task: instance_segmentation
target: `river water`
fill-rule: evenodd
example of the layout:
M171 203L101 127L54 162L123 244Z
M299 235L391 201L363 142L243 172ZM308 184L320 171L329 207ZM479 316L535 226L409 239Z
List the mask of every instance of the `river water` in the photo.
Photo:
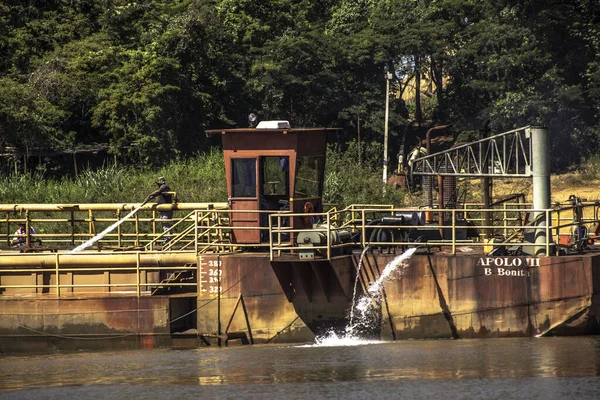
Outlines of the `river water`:
M215 348L207 347L183 350L167 349L18 356L0 356L0 399L136 399L140 398L215 399L252 399L265 398L298 399L368 399L375 398L398 399L600 399L600 337L571 337L567 338L533 338L458 340L423 340L388 342L328 341L326 345L262 345Z

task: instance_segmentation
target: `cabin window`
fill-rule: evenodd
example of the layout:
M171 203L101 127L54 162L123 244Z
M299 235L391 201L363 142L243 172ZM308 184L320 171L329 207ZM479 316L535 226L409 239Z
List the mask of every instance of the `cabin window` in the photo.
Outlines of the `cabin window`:
M289 165L289 157L285 156L269 156L271 157L261 157L262 167L262 186L264 195L277 195L286 198L288 197L288 187Z
M232 197L256 197L256 158L237 158L232 160L232 173L233 177L232 182Z
M296 169L295 198L308 198L321 197L319 179L323 170L324 164L324 158L321 156L305 156L301 157L298 157L297 162Z

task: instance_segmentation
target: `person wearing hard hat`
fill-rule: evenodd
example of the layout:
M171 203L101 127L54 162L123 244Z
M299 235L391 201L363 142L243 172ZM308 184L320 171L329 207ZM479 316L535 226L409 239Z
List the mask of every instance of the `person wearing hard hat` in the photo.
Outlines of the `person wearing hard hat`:
M145 203L155 198L158 205L163 204L172 204L173 200L173 196L170 188L167 183L165 178L161 176L156 181L158 189L148 195L144 202ZM173 210L167 211L159 211L159 215L162 222L162 226L164 235L164 245L171 239L170 230L172 224Z

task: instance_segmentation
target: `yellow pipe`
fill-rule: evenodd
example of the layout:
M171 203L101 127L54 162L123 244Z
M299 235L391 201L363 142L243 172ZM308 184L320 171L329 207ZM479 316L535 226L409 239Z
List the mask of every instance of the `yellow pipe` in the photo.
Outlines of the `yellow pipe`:
M114 253L82 252L80 253L29 254L24 254L16 253L13 255L4 253L0 257L0 268L5 269L8 267L20 268L27 267L42 267L54 264L64 266L78 266L85 267L96 266L109 267L134 266L139 263L140 266L179 266L189 263L196 263L196 254L192 252L154 253L145 253L135 252L131 253L117 252Z
M0 212L14 212L35 211L102 211L131 210L135 209L141 205L141 203L93 203L89 204L0 204ZM219 202L217 203L187 203L165 204L158 205L156 204L147 204L142 207L142 210L194 210L198 209L203 210L207 210L211 209L218 210L228 210L228 202Z

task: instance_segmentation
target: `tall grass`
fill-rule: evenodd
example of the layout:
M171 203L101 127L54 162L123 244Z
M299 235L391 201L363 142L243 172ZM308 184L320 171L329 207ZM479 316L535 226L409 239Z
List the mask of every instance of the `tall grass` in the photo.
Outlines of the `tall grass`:
M583 160L580 165L573 179L580 184L588 184L592 181L600 179L600 155L596 154L588 157Z
M155 181L157 177L164 176L172 190L177 192L178 202L227 202L227 193L222 151L213 150L191 158L174 160L158 170L146 170L123 166L108 166L95 170L83 170L75 178L47 179L40 173L11 176L0 176L0 202L6 204L42 203L67 204L90 203L138 203L143 201L149 193L156 189ZM347 151L335 146L328 149L324 191L324 202L341 206L370 203L404 205L406 192L388 187L384 190L382 183L381 166L382 149L380 144L363 144L360 164L356 142L351 142Z
M402 189L395 189L390 186L386 186L384 191L381 162L383 151L382 145L378 143L363 143L361 147L361 156L359 160L358 145L356 141L352 141L346 150L333 146L328 148L323 201L327 204L334 204L342 207L352 204L392 204L396 206L404 205L407 193Z
M109 166L94 170L85 170L73 178L47 179L40 173L11 176L0 176L0 202L10 204L39 203L75 204L80 203L138 203L143 201L147 195L156 189L155 181L158 176L165 176L172 190L177 192L179 202L221 202L227 200L227 196L222 155L220 151L212 151L193 158L182 160L174 160L159 170L141 170L125 166L121 167Z

